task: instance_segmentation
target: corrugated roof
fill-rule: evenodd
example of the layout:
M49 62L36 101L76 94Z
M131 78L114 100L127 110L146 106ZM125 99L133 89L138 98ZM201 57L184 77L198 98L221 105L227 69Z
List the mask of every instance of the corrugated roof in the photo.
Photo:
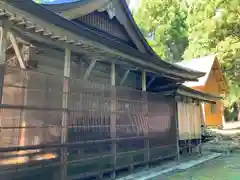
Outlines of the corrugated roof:
M216 58L216 56L214 55L208 55L210 56L205 56L198 58L197 58L190 60L185 60L181 62L175 63L178 65L185 68L189 68L189 69L206 73L205 76L198 78L198 81L188 82L186 82L183 84L189 87L204 86L207 81L208 78L215 60Z

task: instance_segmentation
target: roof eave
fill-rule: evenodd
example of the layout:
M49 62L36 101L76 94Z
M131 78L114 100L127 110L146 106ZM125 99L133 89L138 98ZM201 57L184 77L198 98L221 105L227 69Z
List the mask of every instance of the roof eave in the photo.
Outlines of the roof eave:
M125 0L119 0L123 3L120 4L124 7L123 8L127 15L128 20L130 21L133 28L137 34L139 38L139 39L142 43L147 51L147 52L153 56L157 56L157 55L150 45L148 43L146 39L138 27L136 23L128 6Z
M160 89L160 92L163 92L165 95L178 96L190 97L190 98L198 100L202 102L206 102L215 104L217 100L223 99L221 98L223 97L216 96L211 94L205 93L192 89L181 84L174 84L176 85L169 86L165 88Z
M157 56L153 49L151 47L147 42L145 38L139 29L136 24L129 8L125 0L118 0L120 3L121 7L125 13L127 18L130 23L130 24L136 33L140 41L148 53L153 56ZM59 5L51 4L43 4L43 6L47 8L56 12L62 12L64 15L64 11L69 11L72 9L76 9L76 10L82 6L87 6L87 4L90 4L95 2L97 0L81 0L83 1L78 2L80 1L69 3L64 3ZM103 3L106 3L107 1L108 0L104 0ZM70 17L66 16L68 17L65 16L65 18L69 19L71 16ZM90 8L93 6L89 6ZM79 11L78 12L79 14Z
M216 101L222 99L222 97L213 95L211 94L201 92L190 88L182 85L178 87L177 92L180 95L182 95L198 99L199 100L212 103L216 103Z
M43 29L46 29L53 33L53 35L63 37L73 37L74 39L68 42L81 41L83 37L83 39L87 41L91 44L94 42L98 47L106 50L112 53L121 55L133 63L138 64L147 69L158 74L167 74L170 76L175 76L179 78L179 80L187 80L191 81L198 80L196 79L204 74L194 71L190 71L183 68L180 68L172 64L163 61L159 61L159 58L153 57L147 54L142 53L123 44L103 38L99 35L81 26L79 26L73 22L69 21L62 17L38 5L31 1L18 1L10 0L8 1L0 1L0 7L5 11L9 11L8 13L16 16L17 17L23 17L27 20L34 20L34 24L43 25ZM63 34L62 29L66 30ZM148 62L152 59L151 63Z

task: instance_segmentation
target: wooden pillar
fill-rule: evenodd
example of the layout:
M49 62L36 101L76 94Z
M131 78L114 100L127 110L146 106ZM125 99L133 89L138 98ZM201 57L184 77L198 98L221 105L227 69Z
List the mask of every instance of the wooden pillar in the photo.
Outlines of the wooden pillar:
M144 69L142 72L142 98L144 105L144 121L147 121L148 119L148 111L147 96L146 92L147 88L146 79L146 72ZM144 154L144 158L145 162L149 162L150 158L150 154L149 139L149 128L147 128L145 132L144 130L145 141L144 139L144 147L146 150ZM145 124L148 124L148 122L145 122Z
M62 100L63 98L62 105L63 110L62 117L62 121L61 126L62 124L61 131L61 144L63 144L67 143L68 127L68 123L67 123L69 116L67 109L68 108L68 104L69 86L70 69L71 63L71 52L69 48L67 46L65 49L65 53L64 72L64 76L63 89L63 93ZM60 175L60 179L62 180L66 180L67 178L67 148L65 147L63 148L61 148L61 162Z
M3 93L4 76L5 67L6 55L5 51L7 47L7 35L8 31L10 28L10 26L8 22L3 20L2 23L1 33L0 42L0 103L2 103Z
M201 111L202 113L201 108L201 102L199 101L197 105L197 107L200 119L200 136L199 143L198 152L200 156L202 153L202 128L203 130L202 125L202 116Z
M7 34L9 27L7 23L8 22L2 21L1 35L0 40L0 104L2 104L3 96L4 80L5 69L6 53L5 51L7 47ZM0 109L0 122L2 125L2 119L1 115L2 109Z
M201 133L200 141L199 150L199 154L202 155L202 132L203 134L205 127L206 129L206 123L205 108L205 103L203 102L199 105L201 106L200 111L200 112L202 116L200 117L202 117L201 122L201 128L200 135Z
M146 71L143 70L142 73L142 91L145 92L146 90Z
M116 68L115 63L112 63L111 66L111 84L112 88L111 99L111 115L110 130L112 142L112 146L113 162L113 166L114 166L112 174L112 179L115 179L116 173L115 174L116 168L116 152L116 133L116 86Z
M178 112L178 103L179 97L178 97L174 99L175 103L174 101L175 107L175 114L174 118L175 116L176 126L176 139L177 153L177 161L179 164L180 158L180 154L179 139L179 122L178 117L179 119Z
M190 108L189 103L189 99L190 98L186 97L186 102L185 100L186 104L186 116L184 116L189 118L187 118L188 122L188 133L189 131L188 138L188 154L191 155L191 141L192 135L191 128L192 118L191 120L192 116L190 116L190 112L189 109L190 111L189 106Z

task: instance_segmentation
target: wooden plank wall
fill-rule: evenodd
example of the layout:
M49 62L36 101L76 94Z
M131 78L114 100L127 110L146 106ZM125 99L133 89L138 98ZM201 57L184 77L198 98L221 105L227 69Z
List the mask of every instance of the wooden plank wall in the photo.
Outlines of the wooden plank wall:
M179 102L178 103L178 114L179 120L179 140L199 139L200 139L201 135L201 125L202 119L200 106L193 103Z

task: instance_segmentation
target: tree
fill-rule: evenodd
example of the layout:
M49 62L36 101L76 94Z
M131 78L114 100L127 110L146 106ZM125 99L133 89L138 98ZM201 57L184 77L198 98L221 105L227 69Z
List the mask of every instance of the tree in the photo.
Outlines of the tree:
M38 4L42 3L41 2L41 0L32 0Z
M230 89L230 93L226 102L229 105L235 102L239 101L240 95L240 77L239 73L240 69L240 6L240 0L202 0L200 1L189 1L188 0L189 4L186 22L188 27L188 33L189 45L184 54L185 59L189 59L194 58L210 54L211 53L215 53L220 61L223 71L225 74L229 84Z
M144 35L148 40L157 54L164 59L172 61L179 61L182 59L182 55L184 51L188 44L187 32L185 23L186 15L185 7L182 0L163 0L165 1L157 0L142 0L139 8L136 12L134 16L136 22L142 31Z

